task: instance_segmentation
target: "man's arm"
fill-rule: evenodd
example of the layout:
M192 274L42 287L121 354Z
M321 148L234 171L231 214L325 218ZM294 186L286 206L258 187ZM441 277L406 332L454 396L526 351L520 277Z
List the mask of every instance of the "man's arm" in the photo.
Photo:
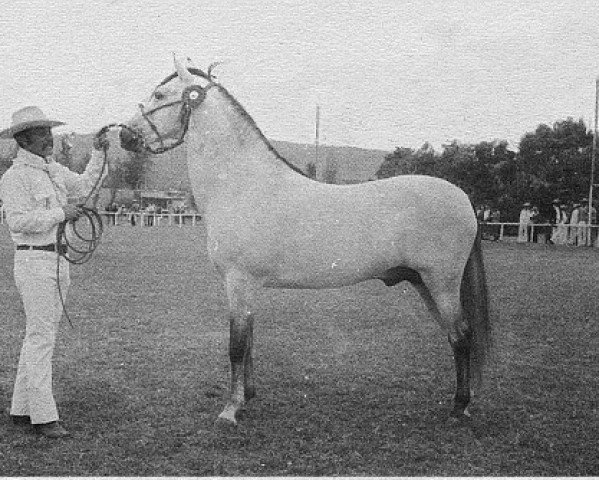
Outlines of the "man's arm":
M90 195L94 186L98 189L100 188L103 180L108 173L108 163L105 164L105 149L108 149L109 144L104 134L94 138L94 148L92 152L91 158L85 170L82 174L78 174L57 162L51 162L48 167L51 175L59 174L63 179L69 195L72 196L86 196Z

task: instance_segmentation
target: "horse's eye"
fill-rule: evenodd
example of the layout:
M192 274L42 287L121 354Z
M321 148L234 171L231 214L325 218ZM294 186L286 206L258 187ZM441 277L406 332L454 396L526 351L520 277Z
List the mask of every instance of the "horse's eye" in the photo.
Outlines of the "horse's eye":
M160 92L155 92L154 94L154 98L157 100L162 100L164 98L164 94Z

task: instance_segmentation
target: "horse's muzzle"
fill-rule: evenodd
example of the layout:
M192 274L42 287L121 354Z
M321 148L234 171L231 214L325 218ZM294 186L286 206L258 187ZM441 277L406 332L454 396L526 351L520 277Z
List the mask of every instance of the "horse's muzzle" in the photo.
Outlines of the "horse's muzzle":
M121 147L125 150L135 152L139 152L143 149L144 143L142 135L136 131L129 127L126 127L121 129L119 136L120 138Z

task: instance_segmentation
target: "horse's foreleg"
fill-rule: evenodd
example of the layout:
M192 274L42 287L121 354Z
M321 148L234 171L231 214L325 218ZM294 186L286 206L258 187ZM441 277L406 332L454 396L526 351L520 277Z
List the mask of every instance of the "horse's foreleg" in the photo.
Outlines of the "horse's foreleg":
M252 376L251 367L251 332L252 314L243 316L231 315L230 322L229 355L231 368L230 389L230 397L223 411L219 416L220 419L226 420L233 424L237 423L236 415L238 411L242 409L249 394L255 394L252 384L251 389L246 389L247 378Z
M231 367L230 392L230 397L224 409L219 416L219 419L225 420L233 425L237 424L236 414L245 406L245 402L255 395L253 376L252 348L253 344L253 316L249 310L249 305L252 295L251 285L247 278L238 274L229 274L227 278L227 294L230 306L229 320L230 324L229 355Z
M248 318L247 345L244 360L244 397L245 401L251 400L256 394L253 367L253 315Z

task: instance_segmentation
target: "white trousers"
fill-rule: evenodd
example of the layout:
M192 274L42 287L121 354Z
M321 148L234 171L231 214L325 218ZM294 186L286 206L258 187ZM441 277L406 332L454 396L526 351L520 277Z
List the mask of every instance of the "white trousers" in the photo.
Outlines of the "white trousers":
M53 252L34 250L16 250L14 262L14 276L16 285L21 297L26 317L26 330L19 361L12 399L11 415L29 415L33 424L47 423L58 420L58 413L52 390L52 359L57 331L62 314L62 307L59 296L57 280L57 254ZM70 283L68 262L61 258L60 273L60 286L65 297Z

